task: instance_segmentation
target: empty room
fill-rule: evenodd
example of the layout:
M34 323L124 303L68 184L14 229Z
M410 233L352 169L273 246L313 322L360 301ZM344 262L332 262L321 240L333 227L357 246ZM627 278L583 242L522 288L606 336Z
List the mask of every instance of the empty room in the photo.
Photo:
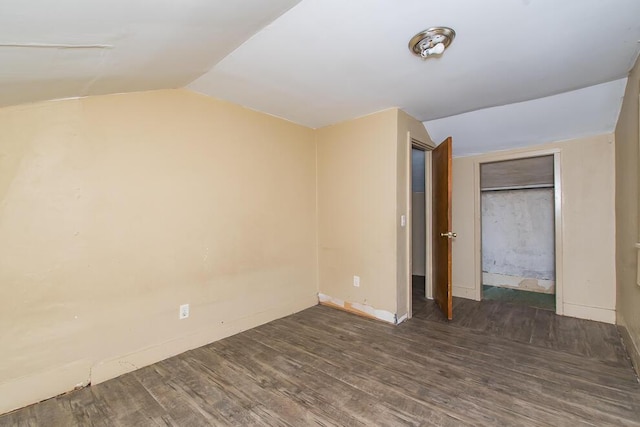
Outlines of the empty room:
M108 0L3 0L0 11L0 426L313 426L577 426L640 426L640 60L640 2L636 0L451 0L237 0Z

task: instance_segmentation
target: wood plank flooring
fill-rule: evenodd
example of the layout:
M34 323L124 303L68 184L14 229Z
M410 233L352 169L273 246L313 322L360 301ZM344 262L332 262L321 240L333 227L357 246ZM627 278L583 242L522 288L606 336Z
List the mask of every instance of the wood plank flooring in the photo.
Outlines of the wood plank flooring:
M546 310L489 301L478 302L464 299L454 299L454 308L460 314L453 319L452 324L512 340L538 346L556 349L582 356L605 360L630 366L630 360L622 344L618 331L614 325L568 317L558 316ZM425 316L426 320L445 322L434 309L418 312L417 317Z
M503 425L526 426L640 426L640 386L627 360L618 356L617 343L566 344L565 328L560 327L534 343L530 342L532 328L521 334L516 332L524 322L517 323L510 333L505 326L485 327L481 330L469 323L481 308L466 314L464 302L457 300L459 323L445 323L429 312L426 302L413 319L398 326L389 325L325 307L318 306L169 359L101 384L63 395L0 417L1 426L70 426L77 425L122 426L172 425L183 426L217 425L336 426L408 425L461 426ZM570 330L588 331L575 339L599 340L599 324L589 323ZM496 317L501 309L492 308Z
M485 300L480 302L461 298L453 298L454 318L449 322L441 313L434 301L425 299L424 284L424 277L413 276L413 317L468 328L475 331L537 346L555 349L574 354L631 367L631 362L615 325L556 315L548 310L516 304L507 304L496 301Z

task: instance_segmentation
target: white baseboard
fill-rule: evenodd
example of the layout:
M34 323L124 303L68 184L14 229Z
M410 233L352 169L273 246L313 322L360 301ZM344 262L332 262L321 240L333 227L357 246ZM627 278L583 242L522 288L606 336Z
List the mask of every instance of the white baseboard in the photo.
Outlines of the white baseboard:
M622 315L618 314L618 329L625 347L630 357L636 373L636 375L640 375L640 337L633 337L630 332Z
M0 383L0 414L2 414L32 404L89 384L90 380L90 375L91 363L86 360L80 360L48 370L39 372Z
M454 286L452 288L452 296L457 297L469 299L476 300L476 289L470 288L466 288Z
M597 307L586 306L568 303L563 303L563 315L565 316L598 321L606 323L615 324L616 322L616 313L614 309L608 309ZM471 288L466 288L453 286L452 291L453 296L468 299L476 300L476 290Z
M616 324L616 314L615 310L596 307L585 306L581 305L566 303L563 304L563 315L565 316L598 321L612 324Z

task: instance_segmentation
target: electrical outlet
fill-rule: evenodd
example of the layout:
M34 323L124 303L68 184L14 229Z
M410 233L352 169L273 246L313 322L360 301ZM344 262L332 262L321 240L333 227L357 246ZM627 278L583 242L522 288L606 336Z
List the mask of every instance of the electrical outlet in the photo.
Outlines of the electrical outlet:
M179 306L179 319L185 319L189 317L189 310L190 312L189 304L184 304Z
M360 276L353 275L353 286L356 287L360 287Z

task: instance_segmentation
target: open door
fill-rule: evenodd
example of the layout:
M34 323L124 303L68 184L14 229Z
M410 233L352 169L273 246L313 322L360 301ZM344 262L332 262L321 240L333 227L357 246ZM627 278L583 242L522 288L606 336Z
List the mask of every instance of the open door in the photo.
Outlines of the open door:
M432 243L433 257L432 265L433 283L433 296L444 315L450 320L452 319L452 239L457 235L451 231L452 215L451 211L452 181L451 171L452 163L452 137L448 138L432 151L432 181L433 213L432 217L433 223Z

